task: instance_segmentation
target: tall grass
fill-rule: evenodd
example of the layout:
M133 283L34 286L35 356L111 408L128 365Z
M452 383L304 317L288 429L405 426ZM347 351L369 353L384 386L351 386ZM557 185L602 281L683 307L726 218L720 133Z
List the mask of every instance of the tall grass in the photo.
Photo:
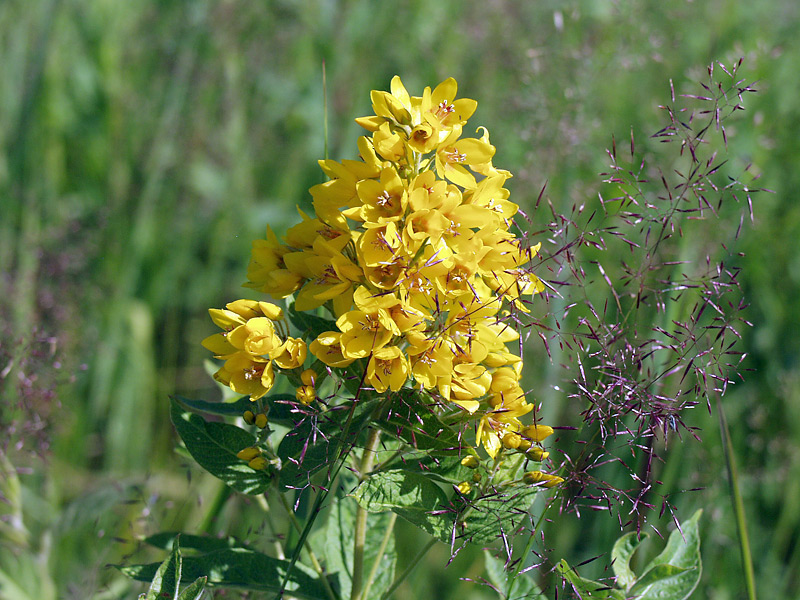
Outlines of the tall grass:
M791 0L665 3L446 1L393 3L390 9L367 1L177 2L83 0L7 0L0 4L0 221L2 422L5 454L16 468L0 484L8 497L16 480L21 490L4 514L22 511L24 527L3 520L0 571L14 574L21 592L0 586L0 598L124 597L134 586L103 566L134 550L134 537L157 527L191 530L207 512L217 484L187 470L173 451L174 439L166 408L167 394L218 395L205 371L199 340L212 331L205 312L240 289L251 239L295 221L294 205L308 206L307 188L323 179L315 161L324 155L322 61L327 65L329 156L346 159L359 130L351 117L369 113L369 89L384 88L396 72L412 90L455 75L464 95L479 100L480 122L488 124L501 152L495 163L514 172L512 194L531 217L534 231L548 222L532 208L540 190L563 213L576 203L594 203L611 136L648 135L659 127L657 106L668 97L670 77L681 94L711 61L745 59L743 70L761 89L730 134L731 173L753 161L773 195L758 197L755 223L742 234L737 264L754 328L745 334L748 375L723 398L749 522L757 580L765 597L790 598L800 584L800 423L798 390L800 350L800 277L797 131L800 9ZM744 586L734 540L735 518L723 477L724 457L714 416L697 408L690 426L699 427L702 444L686 439L670 444L659 477L683 517L704 506L704 577L698 597L741 598ZM574 564L604 553L619 533L618 521L600 513L561 517L545 532L548 547ZM567 401L558 353L548 358L535 338L529 340L527 385L543 403L547 422L576 425L579 408ZM434 577L448 593L488 597L489 589L458 581L480 576L480 553L466 554L441 574L436 547L417 577L400 586L399 598L430 592ZM235 500L210 525L210 532L264 527L243 501ZM398 525L400 538L410 540L406 562L415 556L413 533ZM663 531L671 516L652 514L647 524ZM609 562L605 556L586 567L589 577ZM41 427L8 429L41 417Z

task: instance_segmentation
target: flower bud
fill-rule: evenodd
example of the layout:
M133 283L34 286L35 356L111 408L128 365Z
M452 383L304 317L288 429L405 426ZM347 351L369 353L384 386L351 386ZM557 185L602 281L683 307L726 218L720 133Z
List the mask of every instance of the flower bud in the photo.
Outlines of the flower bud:
M237 453L237 457L242 460L249 461L261 455L261 450L256 447L247 447Z
M262 413L258 413L255 417L254 421L256 426L261 429L266 428L268 422L266 414Z
M455 486L458 493L464 495L468 494L471 490L471 485L468 481L464 481Z
M564 479L558 476L549 474L539 471L531 471L525 473L522 478L523 482L529 485L532 485L541 483L542 487L549 488L555 487L564 481Z
M313 385L304 385L297 388L296 391L296 399L300 402L305 405L309 405L314 401L316 397L316 393L315 389Z
M302 383L307 386L315 386L316 381L317 377L317 373L312 369L309 368L303 371L300 376Z
M461 459L461 465L468 468L473 469L478 467L480 463L478 458L473 455L468 455Z
M502 439L503 446L508 449L517 449L522 441L522 439L517 433L511 432L507 432Z
M545 425L532 425L525 428L522 433L533 442L540 442L554 433L554 429L552 427Z
M549 452L545 451L541 448L537 446L533 446L526 453L527 458L534 461L539 462L547 459L549 455Z
M250 410L246 410L243 414L243 418L246 424L250 425L254 424L255 420L255 414L254 412Z
M248 466L254 470L258 471L266 469L269 463L268 463L267 459L262 456L259 456L249 461Z
M541 471L532 471L524 473L522 480L525 484L532 485L541 482L543 479L544 472L543 474Z
M473 482L478 483L481 481L482 477L481 473L476 471L475 473L474 471L472 478Z

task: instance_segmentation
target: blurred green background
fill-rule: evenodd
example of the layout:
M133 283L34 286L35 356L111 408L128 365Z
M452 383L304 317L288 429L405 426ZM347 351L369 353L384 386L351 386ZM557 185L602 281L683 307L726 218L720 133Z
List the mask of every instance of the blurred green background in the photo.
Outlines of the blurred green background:
M218 484L187 468L177 454L167 408L168 394L219 397L203 366L207 356L198 341L213 331L206 310L241 296L251 240L263 236L267 223L279 234L297 220L294 205L309 206L308 187L325 180L315 161L324 155L322 63L327 65L329 156L355 158L358 129L352 118L370 113L369 90L386 88L396 73L414 94L453 75L462 95L480 102L471 124L487 126L498 149L495 164L513 172L512 199L528 211L537 230L548 222L532 208L544 182L551 202L567 212L573 203L595 203L611 137L645 139L664 124L657 105L670 102L670 78L678 93L692 91L715 59L729 65L743 57L742 77L757 81L758 93L745 98L747 110L729 125L731 165L739 169L750 163L772 193L755 196L755 221L735 244L752 328L744 333L746 378L724 397L737 454L760 596L795 599L800 588L800 207L796 197L800 182L800 5L794 0L563 1L455 0L392 2L332 0L125 0L3 0L0 5L0 376L2 404L0 599L133 598L142 588L105 566L128 558L135 537L161 529L194 530ZM680 455L667 459L680 520L702 506L704 577L695 597L721 600L746 597L716 418L699 406L685 421L701 429L702 444L684 436ZM481 577L481 554L465 553L446 569L447 551L441 547L396 597L493 597L489 588L460 580ZM572 564L606 553L620 532L614 516L591 514L557 516L546 533L554 560L565 556ZM579 410L537 377L559 378L556 367L535 370L529 381L559 423L576 424ZM210 530L244 534L259 527L258 512L236 499ZM402 530L401 562L415 553L416 533ZM608 555L585 567L586 576L603 577ZM664 531L670 515L652 521Z

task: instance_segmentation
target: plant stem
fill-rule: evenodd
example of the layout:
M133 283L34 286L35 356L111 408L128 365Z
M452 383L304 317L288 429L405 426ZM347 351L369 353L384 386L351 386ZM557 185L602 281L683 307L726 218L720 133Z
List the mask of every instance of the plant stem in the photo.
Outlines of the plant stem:
M256 501L264 512L267 523L275 539L273 544L275 548L276 554L279 559L284 560L285 556L284 550L277 533L277 530L274 524L270 507L266 499L265 495L256 496Z
M355 520L353 568L351 595L351 600L361 600L362 593L364 562L364 549L366 540L367 518L367 512L362 506L358 504ZM363 482L367 477L374 464L380 433L379 429L371 429L366 446L363 452L359 472L359 482Z
M397 518L397 514L393 512L390 516L390 520L387 526L386 530L372 568L369 574L364 588L363 595L364 598L369 598L369 593L383 558L388 543L392 535L394 526Z
M223 483L218 484L217 492L201 522L198 528L198 534L202 534L209 533L212 524L221 511L225 503L231 494L231 488Z
M304 540L304 547L308 555L313 568L318 574L321 582L330 600L338 600L338 596L332 588L318 559L308 543ZM286 511L293 526L299 534L304 530L294 513L294 512L284 496L279 491L278 496L283 506Z
M745 581L749 600L756 600L756 591L754 573L747 529L745 509L738 484L738 475L733 448L730 438L728 425L720 398L717 394L716 400L719 418L721 439L727 467L730 491L735 515L741 555L744 571Z
M401 574L397 577L389 588L380 599L382 600L388 600L394 592L413 570L419 562L438 540L436 538L432 538L420 552L416 555L412 561Z
M512 573L507 578L506 598L511 598L511 596L516 578L518 577L525 563L526 558L533 546L537 533L542 525L545 521L545 515L555 503L561 492L561 490L552 496L546 504L534 528L534 530L529 537L528 541Z

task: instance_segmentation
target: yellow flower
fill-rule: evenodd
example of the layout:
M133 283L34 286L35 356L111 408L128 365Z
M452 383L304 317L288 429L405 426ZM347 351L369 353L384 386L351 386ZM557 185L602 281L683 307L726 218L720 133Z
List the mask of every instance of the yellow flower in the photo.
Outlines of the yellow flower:
M281 341L275 331L273 321L265 317L251 318L244 324L236 328L228 334L227 339L232 346L253 356L269 356L275 353L281 345Z
M424 316L422 312L399 299L394 293L384 292L374 294L364 286L360 286L354 293L354 302L357 308L368 313L372 313L381 310L388 314L397 327L397 331L404 333L413 329L422 329L425 324Z
M378 392L382 393L389 389L396 392L401 388L407 379L409 370L406 358L402 351L396 346L386 346L373 352L368 364L365 380L370 385Z
M307 354L307 347L305 342L301 339L289 337L272 355L275 364L284 369L295 369L301 367L305 361Z
M477 440L481 443L490 455L494 457L503 445L502 440L508 432L518 432L523 428L519 418L533 410L534 406L526 402L523 390L517 386L507 391L492 394L487 401L491 409L483 414L479 423L476 435Z
M436 156L436 170L438 175L466 189L476 188L477 184L474 176L466 170L465 165L473 167L490 161L495 151L494 147L484 141L473 138L458 139L460 134L460 128L456 128L437 151Z
M345 367L354 362L355 358L345 357L342 352L341 340L342 332L323 332L309 345L309 349L314 356L327 365L331 367Z
M427 389L438 388L440 383L447 391L452 373L452 352L439 340L428 338L424 333L417 331L410 331L405 334L405 339L411 345L407 348L412 374L415 381ZM449 392L446 397L449 399Z
M250 396L252 400L256 400L265 395L274 384L274 373L271 361L268 362L254 357L246 352L238 352L228 357L223 366L214 376L216 380L231 388L237 393Z
M395 223L390 222L368 226L360 237L357 244L361 264L366 267L372 267L387 264L399 257L403 257L407 255L404 243Z
M285 260L288 267L294 271L301 273L308 280L295 298L295 308L299 311L307 311L319 307L329 300L333 299L337 314L348 310L352 303L352 288L355 282L363 278L363 271L326 240L318 236L313 243L313 249L286 255Z
M268 226L266 239L254 241L252 245L251 256L247 271L248 282L244 285L278 298L286 297L299 288L302 282L302 277L287 270L284 263L283 258L292 249L279 243L273 231Z
M305 405L309 405L315 400L316 396L316 391L314 385L304 385L296 388L296 399L300 402Z
M371 312L365 312L361 310L350 311L338 318L336 323L342 334L340 341L343 355L354 359L366 357L376 350L383 347L396 335L401 335L395 323L382 308Z
M380 180L368 179L357 183L357 194L362 204L360 217L364 221L374 223L399 220L404 214L407 204L407 197L405 187L396 170L392 168L384 168L381 173Z
M304 218L302 222L292 227L287 231L286 240L289 246L296 248L312 247L315 239L324 239L332 250L341 252L351 238L350 230L346 227L341 229L323 222L317 218L313 219L307 216L304 212L300 210L301 217Z
M271 303L248 300L238 300L226 305L226 309L209 309L209 314L216 325L223 329L223 333L210 336L203 340L202 345L213 352L217 358L225 358L236 351L243 350L253 355L267 355L275 344L279 344L280 340L276 336L272 321L282 319L284 315L281 308Z
M451 77L437 85L433 92L429 94L429 88L425 89L422 100L422 108L439 122L442 127L449 128L463 125L473 114L477 107L477 101L467 98L455 99L457 91L457 81Z

